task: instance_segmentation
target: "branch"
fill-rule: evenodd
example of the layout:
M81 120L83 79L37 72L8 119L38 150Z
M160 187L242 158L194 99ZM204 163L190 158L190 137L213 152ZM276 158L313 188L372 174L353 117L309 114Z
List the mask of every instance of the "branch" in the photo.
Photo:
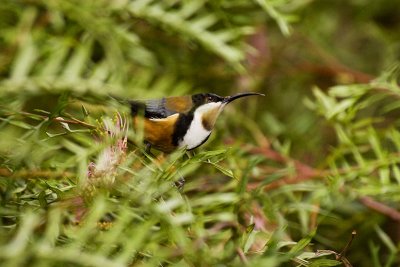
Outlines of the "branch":
M290 163L294 164L296 172L296 176L288 176L281 179L273 182L269 184L264 187L264 191L267 191L278 188L284 185L289 184L294 184L302 182L312 179L324 177L328 173L325 171L316 169L298 160L295 160L285 156L267 147L263 147L259 148L251 148L249 152L253 154L260 154L267 158L275 161L281 163L286 164ZM259 183L252 183L254 184L249 184L248 189L253 189L257 187Z
M50 120L57 122L71 124L80 125L84 127L92 129L96 129L97 127L93 125L80 120L72 117L68 119L65 119L61 117L56 117L50 118L49 116L41 115L33 113L27 112L21 111L23 112L14 113L10 114L6 114L6 116L19 115L32 118L39 118L45 120Z
M240 259L245 266L249 265L248 264L248 261L242 249L238 247L237 249L236 247L236 251Z
M400 221L400 212L395 209L373 199L373 198L366 196L364 196L359 198L361 203L367 207L390 218L396 221Z
M336 77L340 75L345 74L351 78L352 82L359 83L369 83L374 77L368 74L355 70L351 69L348 67L341 64L328 65L309 63L311 62L304 62L298 66L298 69L315 74L331 77Z
M87 128L94 129L98 128L97 127L88 123L84 122L74 118L70 119L71 120L60 118L62 117L55 117L57 118L52 118L52 120L57 122L64 123L75 124L83 126ZM48 120L48 117L47 118Z
M0 176L6 177L19 178L29 178L27 179L36 178L45 178L49 179L54 178L54 179L59 178L69 178L77 176L74 173L63 171L38 170L21 170L13 172L6 168L0 168Z
M98 128L97 127L93 125L80 120L72 117L68 119L65 119L61 117L54 117L50 119L53 121L63 123L67 123L79 125L89 128L94 129ZM17 114L20 114L26 116L36 116L41 118L45 120L49 120L50 118L50 117L42 115L26 112L21 112Z
M308 50L313 52L320 60L326 63L323 65L315 65L306 63L302 66L312 72L315 72L327 75L337 76L343 73L350 76L356 83L369 83L375 77L371 75L351 68L347 66L338 60L338 58L332 55L314 42L306 36L302 35L297 35L300 37L304 44L308 46Z

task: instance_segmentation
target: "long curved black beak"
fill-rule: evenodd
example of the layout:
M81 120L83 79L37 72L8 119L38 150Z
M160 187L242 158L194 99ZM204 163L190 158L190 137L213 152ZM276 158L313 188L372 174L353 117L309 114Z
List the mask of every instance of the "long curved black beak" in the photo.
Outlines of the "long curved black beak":
M265 96L264 94L251 92L248 92L244 93L240 93L232 96L228 96L223 99L223 103L229 103L239 98L250 96L256 95L261 96Z

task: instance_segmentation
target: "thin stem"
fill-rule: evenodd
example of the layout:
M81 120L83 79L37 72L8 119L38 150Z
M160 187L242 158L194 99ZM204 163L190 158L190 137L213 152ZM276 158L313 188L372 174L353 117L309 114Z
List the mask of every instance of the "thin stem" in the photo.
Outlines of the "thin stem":
M26 117L33 117L40 118L44 120L48 120L51 119L51 120L56 122L73 124L80 125L84 127L92 129L96 129L97 127L93 125L80 120L73 117L68 118L70 119L65 119L61 117L57 117L51 118L48 116L41 115L33 113L27 112L21 111L23 112L20 112L12 114L7 114L7 116L18 115L22 115Z

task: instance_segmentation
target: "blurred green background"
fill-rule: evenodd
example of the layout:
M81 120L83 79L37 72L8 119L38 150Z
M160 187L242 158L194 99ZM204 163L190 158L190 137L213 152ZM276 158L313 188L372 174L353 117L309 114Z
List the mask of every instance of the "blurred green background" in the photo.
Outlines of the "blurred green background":
M399 114L400 5L395 1L349 0L345 1L301 0L135 1L21 0L1 0L0 8L0 266L337 266L399 266L400 232L400 151ZM236 101L223 112L209 141L193 153L178 151L171 155L156 154L155 158L144 153L140 132L120 126L130 124L128 105L115 99L144 99L207 92L228 95L246 91L262 92L267 96ZM183 175L187 182L181 192L171 184ZM128 149L120 146L125 135L129 137ZM114 128L115 138L109 138L106 129Z

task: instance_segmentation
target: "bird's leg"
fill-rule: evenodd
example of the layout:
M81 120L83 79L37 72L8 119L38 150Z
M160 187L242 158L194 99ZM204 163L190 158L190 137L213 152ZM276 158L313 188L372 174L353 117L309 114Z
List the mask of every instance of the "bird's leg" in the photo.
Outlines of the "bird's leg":
M175 182L174 183L176 187L177 187L179 191L183 191L183 187L184 187L186 181L185 179L179 171L176 172L180 175L180 178ZM191 151L186 151L186 152L189 157L189 158L195 154Z
M180 176L180 178L173 184L179 189L177 190L182 191L185 184L185 180L183 176L178 172ZM154 158L155 158L155 155L151 153L151 143L144 141L145 147L145 153L149 155Z
M147 153L151 153L151 144L149 142L145 141L144 140L145 148L145 152Z
M155 158L155 155L151 153L151 145L152 147L151 143L150 143L146 141L144 141L145 147L145 153L149 155L154 158Z
M183 191L183 188L185 184L185 180L183 176L178 172L180 176L180 178L174 183L176 187L177 187L179 191Z

